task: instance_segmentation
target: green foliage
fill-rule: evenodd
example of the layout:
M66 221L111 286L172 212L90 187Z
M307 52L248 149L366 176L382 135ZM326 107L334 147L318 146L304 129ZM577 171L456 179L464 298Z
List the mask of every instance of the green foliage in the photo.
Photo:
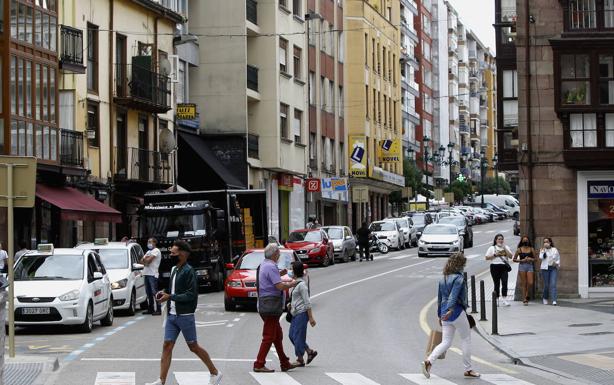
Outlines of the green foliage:
M493 177L487 177L484 182L484 194L497 194L497 180ZM510 184L502 177L498 177L498 194L509 194L511 190Z
M447 187L445 191L454 193L454 198L456 202L462 202L465 196L470 195L472 191L472 187L468 180L461 181L457 180L454 180L451 185L452 186Z

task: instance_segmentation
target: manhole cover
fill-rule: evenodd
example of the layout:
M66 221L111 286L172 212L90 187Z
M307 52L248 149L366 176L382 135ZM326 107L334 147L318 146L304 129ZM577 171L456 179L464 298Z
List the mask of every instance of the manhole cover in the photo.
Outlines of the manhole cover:
M600 332L596 332L586 333L581 333L578 335L586 336L590 336L605 335L614 334L614 332L604 331Z
M603 325L600 323L585 323L583 324L572 324L568 326L570 327L591 327Z

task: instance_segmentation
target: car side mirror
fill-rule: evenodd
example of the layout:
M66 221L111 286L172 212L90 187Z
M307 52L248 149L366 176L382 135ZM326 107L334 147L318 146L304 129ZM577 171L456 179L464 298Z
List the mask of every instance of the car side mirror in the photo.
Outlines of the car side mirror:
M233 267L235 267L233 263L226 263L225 266L226 269L231 270L235 268Z
M133 271L137 271L142 270L144 269L144 265L142 264L137 263L133 263L132 268Z
M94 280L98 280L103 279L103 274L100 272L94 272L93 274L93 278Z

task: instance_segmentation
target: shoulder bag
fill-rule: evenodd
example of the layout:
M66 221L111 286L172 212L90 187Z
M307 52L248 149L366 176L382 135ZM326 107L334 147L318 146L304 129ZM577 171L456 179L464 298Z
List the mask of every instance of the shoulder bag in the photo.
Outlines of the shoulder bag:
M260 265L257 269L256 284L258 295L258 313L263 317L280 317L283 312L283 295L279 296L266 296L264 297L260 296L259 287L259 277Z
M289 295L290 297L290 302L287 306L286 311L286 316L285 318L288 323L291 323L293 318L293 316L291 312L291 306L292 296L294 291L298 286L298 285L293 288Z
M512 268L508 261L499 255L497 256L504 262L505 268L507 272L511 272Z

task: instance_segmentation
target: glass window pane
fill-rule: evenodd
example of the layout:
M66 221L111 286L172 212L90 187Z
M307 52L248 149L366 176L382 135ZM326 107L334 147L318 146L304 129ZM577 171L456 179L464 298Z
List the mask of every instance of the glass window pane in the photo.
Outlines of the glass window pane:
M590 77L590 59L589 55L575 55L576 69L575 67L576 73L576 77L579 78L586 78Z
M27 60L26 59L25 65L26 64L25 71L26 69L25 79L26 77L25 100L25 107L26 111L25 115L28 117L32 117L32 73L31 75L32 69L32 62Z
M48 120L48 69L46 66L42 66L42 82L43 86L42 90L43 94L42 112L41 117L42 115L42 120Z
M35 155L38 159L42 157L43 150L42 152L43 147L42 134L42 128L39 124L36 127L36 133L35 137L36 143L36 151Z
M50 29L50 33L49 37L50 41L49 49L55 52L57 47L57 21L56 17L50 17L50 23L49 27Z
M574 148L579 148L583 147L583 135L582 131L571 131L571 147Z
M17 76L17 86L18 90L17 109L17 115L23 115L24 111L24 80L23 76L24 70L24 66L23 59L19 58L18 57Z
M38 46L42 46L42 12L37 10L35 10L35 31L34 44Z
M11 2L10 17L11 33L11 37L16 39L17 37L17 21L18 5L16 1L12 0Z
M43 14L42 33L42 47L46 49L49 49L49 15L47 14Z
M614 28L614 0L604 0L604 26L607 28Z
M50 116L49 121L56 122L56 95L55 78L56 76L55 69L49 67L49 87L50 91L49 92Z
M26 125L24 121L18 121L18 155L21 156L25 156L26 154L26 131L25 127Z
M605 114L606 146L607 147L614 147L614 114L610 113L606 114Z
M12 120L11 123L11 155L17 155L18 153L17 149L18 147L17 123L17 121L16 120Z
M17 60L15 56L11 56L10 61L10 87L11 109L11 114L17 114L16 93L17 82L16 81L16 64Z
M33 34L32 36L33 20L33 9L30 7L26 7L25 32L25 39L28 43L32 43Z
M44 128L43 126L43 159L49 159L49 127L45 126Z
M30 156L34 155L33 153L34 149L33 138L33 124L31 123L27 123L26 130L26 152L28 152L24 155Z
M562 104L569 105L581 105L590 104L590 83L587 81L563 81L561 85L561 90Z
M574 55L571 55L567 54L565 55L561 55L560 57L561 73L561 77L564 79L575 78L575 66Z
M39 64L35 64L35 116L37 120L41 120L41 65Z
M50 128L50 159L54 161L57 160L57 129L55 128Z
M18 27L17 36L18 40L24 41L25 39L25 27L26 11L26 7L23 3L19 5L18 14Z

